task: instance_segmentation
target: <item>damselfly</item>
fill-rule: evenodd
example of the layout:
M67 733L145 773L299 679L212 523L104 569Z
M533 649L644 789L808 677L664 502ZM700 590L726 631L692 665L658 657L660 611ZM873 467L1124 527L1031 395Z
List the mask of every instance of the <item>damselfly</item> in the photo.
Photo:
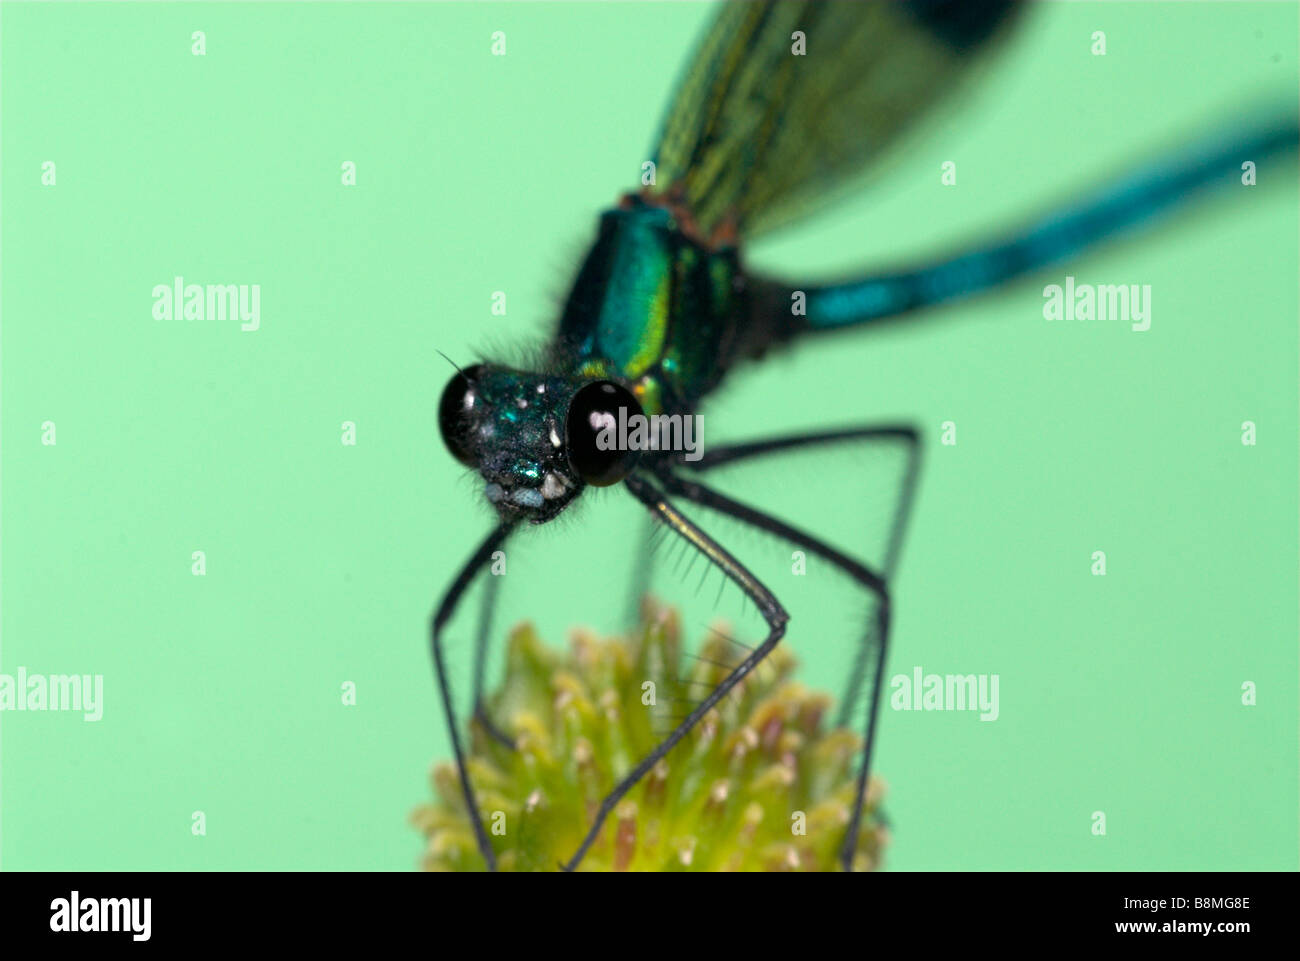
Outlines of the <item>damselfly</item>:
M1295 117L1273 117L1143 170L996 242L935 262L829 285L800 285L754 274L741 260L742 243L810 212L886 146L1006 34L1021 13L1019 4L936 0L870 3L776 1L722 6L680 83L642 186L601 216L597 237L576 275L546 355L533 370L482 362L457 372L441 396L440 427L451 454L477 472L498 521L455 578L431 619L432 654L465 797L485 864L495 867L494 851L480 816L453 705L443 632L469 586L511 535L557 517L589 487L620 486L753 601L766 622L766 635L683 717L652 752L629 767L595 812L584 839L565 867L577 867L617 802L781 641L790 618L780 597L728 547L678 509L682 503L698 506L767 533L837 568L858 587L869 608L845 682L845 705L869 689L856 806L844 831L842 862L849 867L869 775L890 627L890 592L918 473L918 432L908 425L866 424L711 448L700 455L611 441L612 428L646 416L690 416L735 367L781 345L974 295L1071 256L1104 238L1145 222L1206 187L1239 175L1243 159L1254 161L1295 148L1300 136ZM775 458L778 454L853 445L897 447L904 457L881 557L863 558L850 539L834 544L716 489L709 472L724 465ZM472 696L477 724L508 743L481 705L486 631L479 629Z

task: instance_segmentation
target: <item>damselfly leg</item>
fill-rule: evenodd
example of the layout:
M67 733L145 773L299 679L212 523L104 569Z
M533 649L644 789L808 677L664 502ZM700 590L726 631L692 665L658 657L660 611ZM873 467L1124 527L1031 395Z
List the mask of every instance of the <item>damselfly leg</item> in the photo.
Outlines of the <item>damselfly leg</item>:
M665 739L620 780L604 799L596 812L593 822L575 854L563 867L567 870L575 869L599 834L603 823L624 795L694 728L699 721L773 650L784 634L789 616L773 593L720 544L676 509L663 492L641 474L635 473L624 480L625 487L661 521L703 555L754 602L768 627L767 637L730 671L714 690L689 713Z
M443 631L467 589L490 561L494 552L500 548L514 527L513 523L506 522L499 525L488 535L460 570L440 602L431 620L430 629L431 647L448 731L452 741L460 784L466 803L469 817L474 827L477 844L485 859L489 870L495 870L495 858L480 816L475 793L466 768L464 749L461 742L445 656ZM482 643L475 660L482 656ZM475 690L475 702L477 706L479 692Z
M886 538L883 556L879 564L880 575L886 584L892 583L902 546L919 476L920 458L919 435L916 429L908 425L865 425L861 427L811 433L790 435L712 448L697 462L680 460L674 468L706 473L715 468L808 448L831 447L901 445L905 452L905 463ZM870 619L840 702L837 723L841 727L851 724L850 712L859 699L863 682L868 675L877 646L884 642L873 638L877 628L875 620Z
M919 464L917 433L910 427L874 427L783 437L753 443L717 448L692 467L703 472L721 464L770 455L809 445L860 443L904 443L907 455L902 487L890 528L884 566L877 570L804 531L665 467L657 472L666 491L757 528L826 560L866 591L874 603L874 610L855 655L855 662L840 709L840 724L849 723L848 715L866 677L873 679L866 712L863 748L855 801L841 851L841 863L845 870L851 869L869 778L889 636L890 618L889 580L899 552L915 488Z
M498 727L487 714L483 699L487 659L499 594L500 578L490 577L484 587L475 646L473 684L473 717L490 737L509 748L514 748L514 740Z
M725 515L824 559L867 592L875 608L855 654L855 663L846 687L840 722L848 720L849 706L856 700L867 676L873 680L864 725L864 741L855 801L841 851L841 864L850 869L868 784L888 642L890 618L889 577L896 565L920 467L917 432L908 426L872 426L783 437L716 448L694 463L661 460L647 465L647 472L631 475L624 484L650 509L653 516L691 544L756 602L768 626L768 637L730 669L723 681L688 713L663 741L620 781L603 801L582 845L565 867L575 869L599 833L603 822L621 798L689 733L699 720L768 655L783 635L787 616L784 606L758 578L668 502L668 494ZM868 445L901 445L905 452L905 465L888 533L884 563L879 570L784 521L709 487L689 475L706 473L713 468L808 447L851 444ZM647 481L645 473L654 476L657 486ZM633 587L647 582L639 577Z

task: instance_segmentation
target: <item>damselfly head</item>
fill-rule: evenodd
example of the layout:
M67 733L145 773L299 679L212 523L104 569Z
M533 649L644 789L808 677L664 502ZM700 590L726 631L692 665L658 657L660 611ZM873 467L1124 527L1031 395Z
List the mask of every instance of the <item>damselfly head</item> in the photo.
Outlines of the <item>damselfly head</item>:
M439 407L439 424L445 445L456 459L480 473L485 496L502 518L543 523L558 515L587 485L604 486L620 481L635 465L638 452L618 443L617 418L641 414L641 407L630 391L615 382L531 373L488 364L479 364L457 371L444 390Z

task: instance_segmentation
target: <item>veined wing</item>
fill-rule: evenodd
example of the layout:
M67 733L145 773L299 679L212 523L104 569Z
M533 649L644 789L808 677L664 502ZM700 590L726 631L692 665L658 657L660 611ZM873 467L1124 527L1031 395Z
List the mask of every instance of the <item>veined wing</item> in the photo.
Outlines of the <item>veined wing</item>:
M860 169L928 106L954 87L979 50L988 46L1017 15L1020 5L1012 0L780 0L751 3L734 0L722 8L704 38L675 95L656 149L656 185L650 192L684 204L701 236L730 240L735 233L752 236L787 221L811 207L834 184Z

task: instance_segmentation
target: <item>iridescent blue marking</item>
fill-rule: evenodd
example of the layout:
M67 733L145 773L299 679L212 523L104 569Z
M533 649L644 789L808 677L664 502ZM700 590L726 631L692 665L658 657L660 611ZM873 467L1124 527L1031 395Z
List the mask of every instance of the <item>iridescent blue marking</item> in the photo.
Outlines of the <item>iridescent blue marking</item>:
M1295 149L1300 142L1300 126L1294 117L1255 127L1227 141L1221 138L1181 152L1176 159L1153 165L1036 224L1013 239L919 269L865 278L847 283L807 288L806 330L827 330L855 325L982 292L1024 274L1070 258L1086 248L1125 229L1156 220L1202 188L1227 179L1239 184L1241 164Z

